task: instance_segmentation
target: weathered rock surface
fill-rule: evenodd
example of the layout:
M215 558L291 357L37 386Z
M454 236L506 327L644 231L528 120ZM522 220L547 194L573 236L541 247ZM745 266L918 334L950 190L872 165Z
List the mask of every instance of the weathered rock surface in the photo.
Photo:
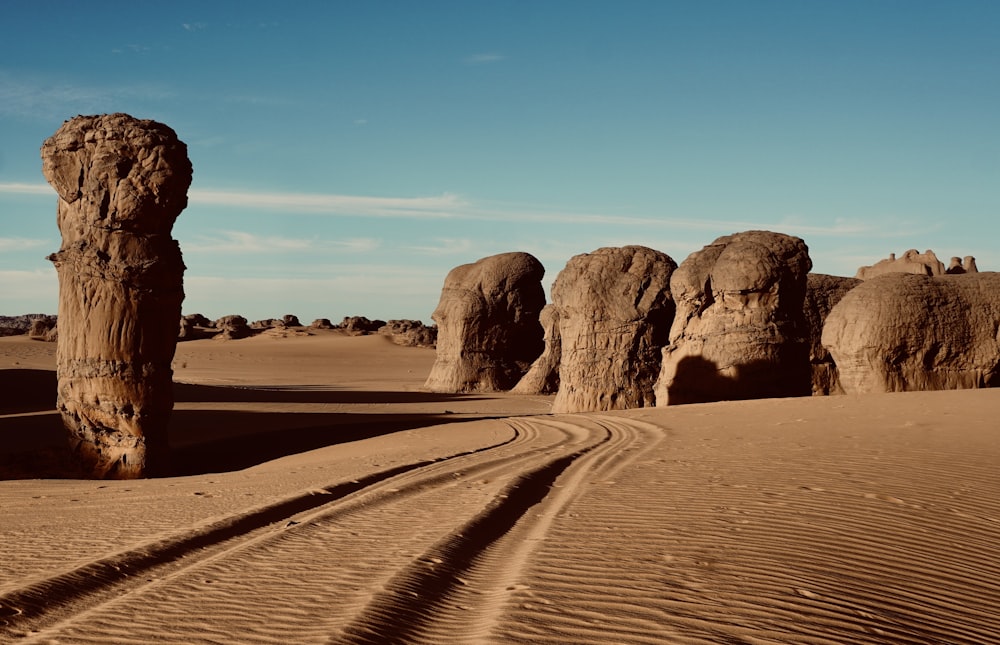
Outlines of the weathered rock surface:
M422 321L397 319L388 321L378 329L378 333L389 337L394 343L405 346L422 347L435 347L437 336L437 328L433 326L427 327Z
M58 337L57 319L53 315L52 317L43 317L34 319L28 332L28 336L33 339L49 342L56 342Z
M180 326L178 336L178 341L188 341L209 338L219 332L214 327L214 323L201 314L190 314L182 317L180 321Z
M928 250L923 253L918 253L914 248L905 252L901 258L897 258L893 252L888 258L880 261L873 265L860 267L857 272L856 278L865 280L889 273L907 273L921 275L932 275L937 276L952 273L977 272L974 258L968 256L965 261L972 269L965 267L959 258L952 258L951 268L947 269L932 250Z
M677 265L667 254L642 246L603 247L591 253L574 256L556 278L552 288L553 305L557 312L561 349L558 390L551 409L555 413L624 409L654 406L654 384L660 367L661 349L667 341L675 309L669 285Z
M343 319L339 327L345 332L356 335L361 335L375 333L386 324L386 321L380 320L371 320L363 316L348 316Z
M0 337L9 336L14 336L28 334L35 320L40 319L50 319L54 322L57 317L44 314L25 314L27 315L7 316L0 316Z
M662 368L656 388L657 406L712 401L810 395L811 373L809 362L809 334L804 315L804 301L811 262L806 244L799 238L767 231L749 231L722 237L686 258L671 278L671 288L677 308L668 346L664 348Z
M285 314L281 320L283 324L287 327L297 327L302 326L297 316L290 314Z
M1000 326L1000 273L985 272L943 276L891 274L867 281L848 292L828 314L821 340L837 364L843 390L849 394L862 393L976 388L1000 386L1000 340L996 331Z
M59 274L59 338L57 354L58 395L57 405L70 436L70 446L88 473L95 477L129 478L146 476L164 470L168 456L167 425L173 404L171 363L176 345L183 295L183 265L180 248L170 233L175 219L185 207L193 170L185 146L166 125L121 114L77 117L64 123L42 146L43 174L59 195L57 222L62 236L61 250L50 256Z
M810 345L810 362L812 373L812 391L814 395L842 394L843 390L840 386L837 367L830 353L823 347L821 339L823 327L830 311L843 297L846 293L863 282L855 278L810 273L807 277L807 288L804 306L804 312L809 331Z
M235 340L249 337L253 334L253 330L248 323L247 319L240 315L227 315L216 320L212 326L218 331L212 338L222 340Z
M333 324L329 319L325 318L321 318L319 319L315 319L310 325L311 328L320 329L333 329Z
M529 253L513 252L486 257L476 262L455 267L446 277L438 305L432 316L438 327L436 359L425 385L430 391L443 392L502 391L511 389L527 371L544 347L542 327L539 322L539 314L546 302L541 280L545 271L540 262Z
M554 394L558 392L559 386L559 370L561 359L561 336L559 326L559 315L554 305L550 304L544 307L540 314L540 322L542 326L545 344L543 352L535 361L529 370L511 391L520 394Z

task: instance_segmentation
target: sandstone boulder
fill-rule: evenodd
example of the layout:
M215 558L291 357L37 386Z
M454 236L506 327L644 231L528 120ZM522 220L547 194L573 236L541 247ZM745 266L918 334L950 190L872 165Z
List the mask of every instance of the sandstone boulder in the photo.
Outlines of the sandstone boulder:
M56 342L58 337L57 320L56 316L43 316L33 320L30 328L28 332L28 336L33 339L49 342Z
M888 258L880 261L873 265L860 267L857 272L856 278L865 280L889 273L908 273L922 275L943 275L947 272L944 265L932 250L928 250L923 253L918 253L914 248L905 252L901 258L897 258L894 252Z
M209 338L218 332L213 328L213 323L204 316L200 314L193 314L183 316L180 321L180 327L178 337L178 341L188 341Z
M843 297L846 293L863 282L855 278L810 273L807 277L807 288L804 306L804 313L809 332L810 344L810 362L812 373L812 391L814 395L842 394L837 368L831 355L823 346L821 340L823 326L830 311Z
M889 274L867 281L848 292L828 314L821 340L837 364L843 389L849 394L860 393L974 388L1000 386L1000 341L996 331L1000 326L1000 273L985 272L943 276Z
M222 340L235 340L249 337L253 334L253 330L249 325L246 318L240 315L227 315L216 320L212 326L218 331L212 338Z
M355 335L362 335L374 333L386 324L386 321L380 320L371 320L363 316L348 316L343 319L339 327L347 333Z
M333 329L333 324L329 319L325 318L319 318L321 319L316 319L311 323L310 327L317 329Z
M591 253L573 256L557 277L552 287L552 298L558 321L561 349L558 390L551 409L555 413L624 409L654 406L654 384L660 367L661 349L667 340L675 309L669 286L676 263L664 253L641 246L602 247Z
M559 326L559 315L554 305L550 304L541 309L540 322L542 326L545 345L542 353L512 391L519 394L554 394L558 392L559 386L559 370L561 359L561 336Z
M281 319L283 324L287 327L297 327L302 326L297 316L290 314L285 314Z
M436 359L425 385L431 391L444 392L503 391L514 387L543 349L544 343L539 314L545 303L545 296L541 281L545 271L540 262L529 253L511 252L487 257L452 269L446 277L438 306L432 315L438 326Z
M418 320L390 320L378 329L378 334L387 335L395 343L403 346L424 347L435 347L437 335L437 328L433 326L428 327Z
M726 400L810 395L811 373L809 362L809 334L804 315L804 301L811 262L806 244L799 238L767 231L748 231L718 238L713 243L690 255L672 275L671 288L677 308L668 346L664 348L662 367L656 389L657 405L667 405Z
M170 233L175 219L185 207L193 170L185 146L166 125L121 114L77 117L64 123L42 146L43 174L59 195L57 221L62 237L61 249L50 257L59 275L59 338L57 354L58 407L69 434L71 448L89 476L128 479L164 471L169 453L167 425L173 404L171 363L174 354L183 297L183 265L180 248Z

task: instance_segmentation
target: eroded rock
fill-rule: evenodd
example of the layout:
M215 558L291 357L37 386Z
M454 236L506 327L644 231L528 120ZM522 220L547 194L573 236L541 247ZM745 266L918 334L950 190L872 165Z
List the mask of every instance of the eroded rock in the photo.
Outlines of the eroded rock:
M807 288L804 306L804 313L809 332L810 346L810 362L812 374L812 391L814 395L842 394L843 390L840 385L837 367L830 353L823 347L821 339L823 327L828 314L847 292L863 282L855 278L810 273L807 277Z
M550 304L544 307L540 314L540 323L543 329L544 347L542 354L538 357L527 372L511 391L520 394L554 394L558 392L559 386L559 372L561 360L561 335L559 325L559 315L554 305Z
M557 313L561 350L558 390L551 411L558 413L638 408L654 405L654 384L660 367L661 349L667 341L675 309L669 285L677 265L667 254L642 246L603 247L591 253L573 256L557 277L552 287L553 304Z
M996 331L1000 326L1000 273L985 272L940 276L894 273L869 280L849 291L831 310L824 326L822 342L837 364L843 389L847 394L993 387L1000 384L1000 342Z
M183 296L183 264L179 245L170 237L174 220L185 207L193 170L185 146L167 125L119 114L77 117L64 123L42 146L43 174L59 195L57 220L62 237L61 250L50 256L59 274L59 338L57 354L58 395L57 405L69 434L71 449L91 477L139 478L165 470L168 455L167 424L173 406L171 361L175 350Z
M749 231L722 237L686 258L671 278L671 288L677 308L668 346L664 348L661 373L656 387L657 406L726 400L810 395L811 373L809 362L809 334L803 311L807 277L811 264L806 244L799 238L767 231Z
M501 391L510 389L519 381L542 351L544 345L539 314L545 303L545 296L541 281L545 271L540 262L529 253L511 252L487 257L452 269L446 277L438 306L432 315L438 326L436 359L425 385L430 391L445 392Z

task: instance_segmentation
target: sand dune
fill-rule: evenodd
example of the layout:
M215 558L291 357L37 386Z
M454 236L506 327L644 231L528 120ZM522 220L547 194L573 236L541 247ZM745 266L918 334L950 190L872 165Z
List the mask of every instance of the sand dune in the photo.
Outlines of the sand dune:
M1000 392L991 390L730 402L600 414L548 415L551 397L431 394L420 390L435 357L431 351L397 346L378 336L351 337L334 332L312 336L181 343L175 363L178 402L171 428L178 476L152 480L10 479L0 482L0 642L49 643L968 643L1000 643L1000 451L997 433ZM32 467L58 470L59 422L52 408L52 344L0 338L0 424L7 477L24 476Z

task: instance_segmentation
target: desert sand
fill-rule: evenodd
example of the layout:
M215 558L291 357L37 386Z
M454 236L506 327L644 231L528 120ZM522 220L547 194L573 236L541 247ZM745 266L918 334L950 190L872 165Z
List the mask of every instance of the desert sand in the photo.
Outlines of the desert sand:
M17 336L0 340L0 643L724 643L729 644L1000 643L1000 390L978 390L757 400L570 415L550 415L552 397L505 394L438 395L422 389L435 359L434 350L397 346L384 336L349 336L335 330L304 335L286 332L233 341L201 340L179 344L174 364L176 401L170 427L175 477L126 481L73 480L61 455L64 432L54 409L55 345Z

